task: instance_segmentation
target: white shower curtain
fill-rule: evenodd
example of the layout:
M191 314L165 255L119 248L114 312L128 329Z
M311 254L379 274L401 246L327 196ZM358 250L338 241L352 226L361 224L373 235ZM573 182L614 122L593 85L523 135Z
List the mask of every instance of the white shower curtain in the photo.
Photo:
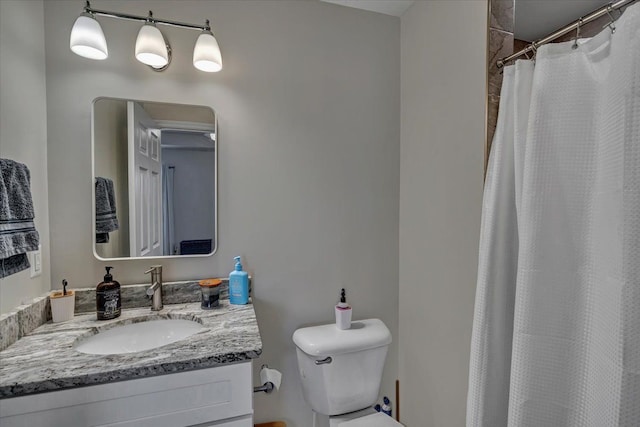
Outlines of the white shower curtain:
M640 3L630 6L616 23L616 33L606 29L594 38L581 40L577 49L572 49L572 42L541 46L535 62L523 60L505 69L499 116L485 187L475 313L472 340L467 417L467 427L579 427L640 426Z

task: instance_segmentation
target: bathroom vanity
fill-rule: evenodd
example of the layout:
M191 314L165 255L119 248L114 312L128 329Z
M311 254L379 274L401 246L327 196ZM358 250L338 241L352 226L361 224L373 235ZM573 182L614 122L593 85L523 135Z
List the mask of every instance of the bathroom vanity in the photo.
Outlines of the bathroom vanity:
M148 307L123 310L122 317L109 321L96 322L94 313L79 315L69 322L44 324L0 353L0 423L3 427L20 426L155 426L206 426L249 427L253 425L251 360L261 354L262 346L253 305L234 306L224 299L218 309L206 311L200 310L200 303L167 304L162 311L151 313ZM188 338L155 348L122 354L84 354L75 347L100 333L133 323L152 322L160 319L182 319L198 323L203 327Z

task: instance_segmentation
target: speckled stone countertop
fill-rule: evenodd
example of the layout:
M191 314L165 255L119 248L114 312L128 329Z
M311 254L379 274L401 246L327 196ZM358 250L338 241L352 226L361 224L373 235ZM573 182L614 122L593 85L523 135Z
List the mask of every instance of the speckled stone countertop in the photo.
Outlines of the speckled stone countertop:
M55 324L50 322L39 327L10 346L0 353L0 399L77 387L179 372L239 362L256 358L262 353L262 343L253 305L230 305L228 300L220 300L220 306L212 310L201 310L199 302L167 305L160 312L151 312L148 307L123 310L121 317L107 321L97 321L95 313L78 315L69 321ZM204 329L183 340L157 348L135 353L108 355L93 355L81 353L74 349L75 342L116 326L142 321L167 318L190 319L202 324Z

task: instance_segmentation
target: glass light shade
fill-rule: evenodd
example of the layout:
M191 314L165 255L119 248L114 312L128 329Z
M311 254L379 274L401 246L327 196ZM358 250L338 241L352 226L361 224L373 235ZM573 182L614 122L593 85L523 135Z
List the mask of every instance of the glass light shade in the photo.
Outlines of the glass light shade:
M167 46L164 38L160 30L154 25L147 23L141 27L136 40L135 51L135 56L138 61L155 68L161 68L169 63Z
M222 68L222 61L220 49L217 41L211 32L205 31L200 34L195 44L193 56L193 66L200 70L207 72L219 72Z
M108 52L106 40L102 29L98 21L94 19L91 15L84 13L76 19L72 28L70 38L70 49L75 53L80 56L96 60L105 60L108 56Z

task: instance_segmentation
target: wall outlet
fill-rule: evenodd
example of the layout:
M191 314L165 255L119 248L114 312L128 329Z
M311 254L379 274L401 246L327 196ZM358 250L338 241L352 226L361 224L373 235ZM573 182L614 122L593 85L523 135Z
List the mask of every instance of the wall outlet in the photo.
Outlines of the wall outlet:
M42 271L41 245L39 245L37 251L30 252L30 277L33 278L41 275Z

